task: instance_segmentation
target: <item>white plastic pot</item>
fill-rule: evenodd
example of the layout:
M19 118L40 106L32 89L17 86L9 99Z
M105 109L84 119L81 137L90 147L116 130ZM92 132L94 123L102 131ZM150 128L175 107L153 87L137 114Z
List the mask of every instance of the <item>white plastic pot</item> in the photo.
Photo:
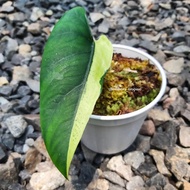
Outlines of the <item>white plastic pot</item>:
M105 116L91 115L91 116L85 130L81 140L84 145L90 149L96 152L104 154L114 154L122 151L129 147L133 142L137 136L142 125L144 121L147 116L148 112L161 98L165 92L166 84L166 76L164 71L161 65L153 57L146 53L138 49L122 45L113 45L114 53L121 53L124 57L138 58L146 60L150 60L150 63L156 65L156 66L160 72L162 78L162 82L160 91L156 98L150 103L146 106L134 112L116 116Z

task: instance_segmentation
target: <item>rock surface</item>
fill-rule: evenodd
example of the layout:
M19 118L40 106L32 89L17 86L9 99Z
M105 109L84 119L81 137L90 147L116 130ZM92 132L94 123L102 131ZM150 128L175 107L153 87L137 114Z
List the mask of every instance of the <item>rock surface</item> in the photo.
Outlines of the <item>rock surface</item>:
M4 123L10 131L12 135L16 138L21 137L22 134L24 133L27 126L27 124L25 120L24 121L23 116L19 115L21 116L18 115L16 116L12 116L7 118Z
M190 190L190 168L189 164L190 152L190 81L189 73L190 67L190 39L189 35L190 31L189 21L190 15L190 4L188 0L179 1L149 0L130 1L122 0L113 1L109 0L92 0L62 1L54 0L28 1L24 0L10 1L1 0L0 5L0 190L40 190L44 189L59 190L136 190L174 190L179 189ZM39 113L40 93L40 67L44 45L55 24L64 12L76 6L84 6L86 10L93 36L97 39L101 33L106 34L112 43L132 46L147 52L158 60L166 71L167 79L167 88L163 97L150 111L134 143L126 150L115 155L104 155L92 152L79 143L69 171L69 180L65 179L53 165L50 159L41 136Z

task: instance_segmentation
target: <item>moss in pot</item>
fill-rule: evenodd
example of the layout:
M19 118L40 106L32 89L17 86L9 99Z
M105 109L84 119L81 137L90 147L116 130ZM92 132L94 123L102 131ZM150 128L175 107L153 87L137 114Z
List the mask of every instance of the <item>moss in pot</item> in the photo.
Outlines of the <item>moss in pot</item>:
M92 114L99 115L119 115L129 113L144 107L152 101L153 101L159 92L161 85L161 79L160 74L158 70L155 65L149 63L149 60L143 60L136 58L130 58L124 57L118 53L114 53L112 60L111 65L104 78L103 88L100 96L97 101L94 109Z
M45 46L42 60L40 80L40 115L42 134L48 152L54 164L67 179L68 176L69 167L76 148L81 139L84 144L88 144L88 132L87 128L92 125L97 126L97 122L96 119L102 117L108 117L108 120L115 124L117 122L114 118L115 116L103 116L91 115L97 100L101 93L105 75L110 67L114 48L109 40L105 36L101 36L97 41L93 39L85 14L85 10L79 6L66 12L60 20L56 24ZM100 153L114 153L118 151L105 151ZM163 93L163 89L154 100L159 96L159 99ZM122 116L128 114L123 114L119 120L123 122ZM132 112L133 113L138 112L139 110ZM163 85L163 77L162 79L162 87ZM114 130L118 130L116 126ZM105 137L101 137L102 141ZM91 140L94 144L94 139ZM123 54L122 51L118 53Z

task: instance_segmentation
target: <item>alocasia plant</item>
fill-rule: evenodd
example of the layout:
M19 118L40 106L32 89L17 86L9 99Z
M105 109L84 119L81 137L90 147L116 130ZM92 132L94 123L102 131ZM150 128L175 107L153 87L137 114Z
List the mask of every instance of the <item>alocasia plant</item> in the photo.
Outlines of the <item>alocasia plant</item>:
M101 92L103 77L110 66L113 52L112 44L110 42L105 36L101 36L97 41L93 39L86 16L84 8L80 7L76 7L66 12L60 20L56 24L45 46L42 61L40 79L40 115L42 134L48 152L53 162L63 175L67 178L70 164L77 146L81 138L86 125L93 110L95 104Z

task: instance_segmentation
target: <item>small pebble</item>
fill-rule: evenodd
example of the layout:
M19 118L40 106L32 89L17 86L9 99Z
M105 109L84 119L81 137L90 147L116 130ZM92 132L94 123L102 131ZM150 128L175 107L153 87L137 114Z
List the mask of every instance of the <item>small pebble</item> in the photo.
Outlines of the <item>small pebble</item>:
M26 144L26 145L30 146L30 147L34 145L34 139L30 138L28 138L28 140L27 138L25 142Z

